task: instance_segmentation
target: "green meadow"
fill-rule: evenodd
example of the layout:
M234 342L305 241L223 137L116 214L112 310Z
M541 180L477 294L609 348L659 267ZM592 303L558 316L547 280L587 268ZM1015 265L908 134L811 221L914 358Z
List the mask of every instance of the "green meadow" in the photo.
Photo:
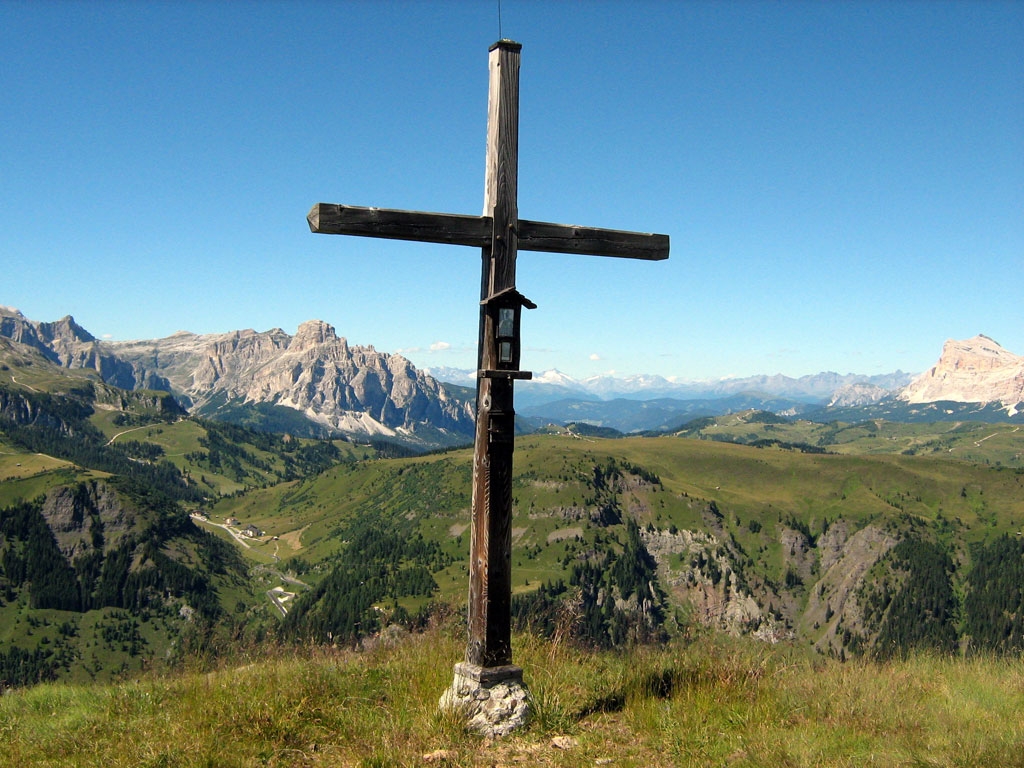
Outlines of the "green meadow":
M516 635L514 653L534 698L533 719L525 729L493 742L465 732L457 718L438 711L437 703L462 652L462 626L451 620L417 635L399 635L360 652L323 647L256 647L208 667L197 657L188 670L102 685L44 684L0 697L0 766L305 766L809 766L1024 766L1024 664L1019 657L966 659L922 654L884 664L816 658L794 647L709 635L660 647L599 653Z

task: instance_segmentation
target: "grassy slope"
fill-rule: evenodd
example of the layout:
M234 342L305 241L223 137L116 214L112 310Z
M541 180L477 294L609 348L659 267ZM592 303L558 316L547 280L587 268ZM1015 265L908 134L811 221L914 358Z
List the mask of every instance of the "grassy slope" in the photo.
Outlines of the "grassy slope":
M102 431L113 442L130 440L158 445L164 452L161 458L171 462L184 474L192 477L207 492L215 496L229 495L256 486L277 482L277 477L270 471L242 459L241 464L247 475L240 478L237 474L226 469L218 471L199 465L190 459L190 455L200 454L206 451L200 441L208 432L200 422L183 420L172 423L157 423L136 427L119 426L113 423L118 411L98 410L90 419L91 423ZM242 445L246 452L259 462L275 472L282 472L285 466L280 456L249 445ZM346 456L364 450L343 441L336 441L337 445ZM304 444L313 441L299 440Z
M183 420L170 423L160 420L159 415L146 401L148 395L164 394L140 392L124 393L101 383L97 372L85 369L67 369L51 363L32 350L0 337L0 383L10 386L13 391L59 394L77 391L81 398L92 383L96 388L97 401L92 404L94 412L88 421L113 442L134 441L158 445L164 452L162 457L199 482L205 490L216 496L232 494L250 487L276 482L275 471L281 471L284 465L280 457L249 445L243 446L248 453L272 471L254 465L243 459L240 463L245 475L226 469L218 471L196 464L185 456L204 452L200 439L206 437L206 429L197 421ZM5 444L0 438L0 508L15 500L34 498L54 486L105 475L76 468L62 460L25 453ZM346 455L373 454L372 450L339 440L336 444ZM126 414L137 424L139 419L153 421L142 426L117 424ZM120 409L122 404L127 405L127 412Z
M0 698L0 766L411 766L415 765L688 766L1019 766L1024 765L1024 663L1019 659L953 659L922 656L883 665L810 658L791 648L704 636L693 643L620 654L588 653L517 636L515 654L535 699L535 719L527 729L492 744L463 732L457 719L437 712L437 702L462 651L461 631L448 626L363 653L318 648L300 652L269 649L244 664L103 686L43 685Z
M572 521L565 510L585 507L594 466L614 457L655 473L663 484L635 488L624 501L643 526L691 528L703 526L696 500L714 500L725 514L723 523L749 551L764 553L768 559L779 544L775 529L790 514L807 523L812 531L841 516L855 523L895 518L904 512L927 520L960 519L966 541L1017 530L1024 515L1024 480L1020 472L944 458L890 455L808 455L785 450L673 438L632 438L616 440L581 440L555 436L531 436L518 440L514 486L514 554L531 580L553 576L569 542L561 538L586 525ZM312 563L336 551L342 543L329 535L341 520L364 514L401 515L418 520L420 530L453 546L461 536L463 549L468 548L470 451L459 451L441 456L376 462L333 469L311 480L266 489L217 503L213 518L235 516L289 540L281 546L282 559L297 553ZM761 533L750 533L750 520L762 523ZM531 557L516 554L539 547L542 551Z
M516 591L531 590L544 581L565 578L571 559L593 545L597 536L614 539L622 535L617 527L599 529L586 520L594 467L614 458L658 475L662 484L640 484L621 496L623 511L662 530L707 528L701 510L713 499L723 513L722 528L751 556L747 574L779 584L789 566L779 530L791 514L815 532L841 515L856 526L870 520L882 525L906 513L934 523L942 515L944 536L963 554L965 543L1019 530L1024 516L1024 475L989 457L988 466L949 458L948 448L931 456L868 454L817 455L713 441L672 438L576 439L563 436L529 436L517 440L513 534L513 586ZM241 553L255 563L287 571L289 559L298 556L313 565L342 551L345 526L359 518L374 517L393 530L410 524L427 538L440 542L454 562L435 575L441 600L461 605L466 595L471 452L464 450L441 455L340 465L312 479L274 485L221 499L210 512L210 531L230 539L221 525L228 516L259 526L269 535L248 543ZM92 475L47 457L16 453L0 445L0 503L36 497L50 487ZM154 424L124 436L158 442L173 461L198 448L201 426L184 420L174 424ZM1024 445L1024 432L970 424L955 431L956 439L982 450L1012 455ZM859 425L836 433L859 450L875 450L893 442L891 433L872 434L871 425ZM93 420L112 436L120 431L101 410ZM229 611L240 601L252 605L251 598L239 591L225 596ZM223 492L240 488L230 477L213 478ZM405 608L416 611L426 598L402 598ZM264 579L258 586L257 603L262 604L262 590L275 585ZM323 570L302 575L306 583L315 583ZM924 440L918 425L906 428ZM752 430L770 425L735 425ZM585 519L573 519L574 509Z
M31 500L43 495L51 488L60 485L69 485L79 481L108 477L107 473L89 470L83 470L64 460L38 454L28 454L21 452L2 453L4 449L0 447L0 509L21 500Z
M847 454L899 454L954 458L986 465L1024 468L1023 431L1018 425L968 422L905 423L872 421L855 424L824 424L801 420L777 424L749 423L750 412L715 418L712 423L697 430L687 431L692 436L708 439L749 442L759 439L773 439L794 444L801 443L825 448L831 452Z
M10 383L14 386L34 391L60 392L88 381L99 382L100 378L96 371L85 369L66 369L47 360L41 354L30 348L0 337L0 383Z
M171 639L181 632L180 622L166 616L148 616L143 620L131 617L125 610L110 608L97 609L82 613L47 609L29 609L23 603L4 606L0 613L4 626L0 633L0 650L15 646L32 649L38 644L74 659L63 679L71 683L88 683L94 680L110 680L112 676L139 674L154 658L163 660L170 648ZM65 636L61 627L72 627L73 635ZM137 650L135 654L129 652L133 643Z
M513 530L513 591L531 591L545 581L567 579L575 558L593 548L623 541L623 527L592 525L594 468L614 459L622 469L629 464L657 475L661 484L636 482L618 496L622 513L664 531L672 528L708 530L707 505L713 500L721 512L719 541L732 537L749 557L743 567L748 583L781 585L795 561L783 535L791 516L818 534L827 520L846 519L852 532L865 524L906 527L905 516L925 522L969 568L968 544L1019 530L1024 516L1024 472L950 459L947 452L934 456L804 454L789 450L674 438L578 439L561 436L530 436L517 440ZM257 525L269 535L244 553L257 563L266 563L273 552L282 559L272 567L286 572L293 556L313 565L343 555L346 534L356 522L370 520L383 531L420 532L426 539L440 542L453 561L450 566L433 574L440 589L434 598L462 607L466 598L471 452L456 451L443 455L362 463L332 469L313 479L256 491L217 503L210 516L213 523L232 516ZM804 565L803 584L787 591L784 607L774 595L760 593L761 604L780 608L807 642L817 642L827 630L827 622L804 617L820 574ZM427 602L426 598L405 597L397 601L412 613ZM328 567L302 574L304 582L315 583Z
M155 659L158 663L166 657L184 622L176 618L146 612L132 618L124 611L107 608L79 613L29 608L27 592L11 602L0 598L0 653L14 646L24 649L43 648L73 660L64 674L69 681L86 682L95 679L110 679L112 675L138 673ZM84 469L65 460L26 451L0 439L0 509L19 501L39 498L56 486L68 486L85 480L109 478L106 472ZM157 444L164 449L165 457L187 472L197 469L183 459L184 453L202 450L199 440L207 431L194 421L156 422L140 426L119 426L115 420L127 412L97 403L90 422L112 441L132 440ZM93 373L61 369L27 352L22 356L8 357L0 368L0 381L26 391L60 393L97 379ZM211 575L224 606L229 612L240 604L250 605L254 602L250 586L229 575ZM167 547L164 554L193 568L199 559L191 544L180 540ZM228 476L209 473L209 489L218 493L230 493L246 487ZM142 399L130 402L127 415L136 419L155 415ZM257 451L257 457L277 467L276 458ZM264 482L254 470L248 483Z

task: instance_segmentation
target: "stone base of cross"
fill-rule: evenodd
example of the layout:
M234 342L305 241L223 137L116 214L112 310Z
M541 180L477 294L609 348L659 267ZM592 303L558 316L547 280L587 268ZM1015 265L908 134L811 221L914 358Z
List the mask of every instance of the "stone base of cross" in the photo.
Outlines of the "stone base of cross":
M463 717L469 730L491 738L501 737L526 724L531 716L531 696L524 682L522 669L515 665L487 668L464 662L455 665L453 684L440 698L440 708L445 711L455 711Z
M504 735L528 720L529 696L521 669L511 663L511 561L512 465L514 430L513 382L531 377L531 373L519 370L520 348L519 322L521 309L536 307L516 290L515 267L518 249L655 260L668 259L669 236L519 220L517 204L519 79L520 44L504 39L490 47L485 197L482 217L317 203L307 216L311 231L481 247L482 258L473 485L467 651L465 661L455 665L453 684L441 698L442 707L463 713L472 729L491 736Z

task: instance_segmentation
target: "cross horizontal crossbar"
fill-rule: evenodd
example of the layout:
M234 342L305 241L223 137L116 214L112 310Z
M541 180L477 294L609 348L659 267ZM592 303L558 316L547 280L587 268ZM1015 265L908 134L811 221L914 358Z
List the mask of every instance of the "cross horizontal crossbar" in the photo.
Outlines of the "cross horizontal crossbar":
M317 203L309 212L307 219L312 233L351 235L481 247L492 245L492 217L362 207ZM517 242L519 250L602 256L650 260L665 260L669 254L669 235L642 233L541 222L519 219L517 223Z

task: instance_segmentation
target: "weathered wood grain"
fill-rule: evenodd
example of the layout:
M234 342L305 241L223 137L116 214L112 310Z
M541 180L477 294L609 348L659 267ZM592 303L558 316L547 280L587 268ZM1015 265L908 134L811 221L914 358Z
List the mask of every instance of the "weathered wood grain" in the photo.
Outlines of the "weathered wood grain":
M481 295L481 300L515 286L518 230L518 133L520 44L502 40L491 47L489 58L489 88L485 175L485 191L483 215L492 218L492 230L488 295Z
M367 207L361 207L324 203L318 203L312 207L306 218L313 233L354 235L370 237L483 247L489 243L492 235L491 220L484 217Z
M513 382L511 377L494 378L484 375L477 379L477 429L474 447L474 469L470 552L471 570L468 621L469 636L466 661L486 668L511 665L511 575L512 461L514 433ZM483 219L491 223L490 239L482 248L480 339L480 371L494 371L497 367L496 330L485 306L490 297L515 287L518 221L517 200L519 76L520 44L503 40L491 47L489 58L489 88Z
M518 250L627 258L656 261L667 259L669 255L669 235L654 234L520 220L518 236Z
M494 234L493 219L489 216L475 216L321 203L316 203L310 211L307 219L311 232L323 234L338 234L481 247L489 247ZM519 219L515 238L518 250L629 258L645 260L665 260L669 253L669 236Z

